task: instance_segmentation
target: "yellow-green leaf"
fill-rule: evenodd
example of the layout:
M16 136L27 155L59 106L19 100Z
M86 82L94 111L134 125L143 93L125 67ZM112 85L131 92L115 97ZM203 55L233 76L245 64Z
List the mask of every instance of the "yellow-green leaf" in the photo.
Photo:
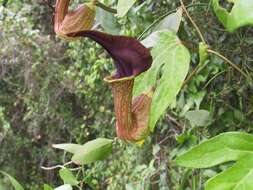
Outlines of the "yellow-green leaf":
M247 25L253 25L253 1L251 0L226 0L229 2L234 3L232 10L229 12L224 8L220 6L219 1L220 0L212 0L212 5L215 13L218 18L227 29L228 31L232 32L238 28Z
M185 115L186 119L188 119L190 122L192 126L205 126L209 124L210 120L210 112L209 112L206 110L190 110L192 111L188 111Z
M205 185L205 190L253 190L253 156L246 156L241 159L235 164L230 168L210 179Z
M7 173L2 171L0 171L0 173L1 173L7 177L8 177L8 178L10 181L12 185L15 189L16 190L24 190L24 189L16 179L11 176Z
M253 156L253 135L241 132L228 132L219 135L213 138L203 142L188 151L180 156L176 159L176 163L181 166L193 168L206 168L210 167L227 162L232 161L236 161L245 156L249 155Z
M66 168L61 168L63 169L59 170L59 174L61 178L64 182L64 184L69 184L73 186L78 185L79 182L78 181L75 177L71 171Z
M47 190L54 190L52 187L46 184L44 184L44 188L42 189Z
M153 97L150 116L149 125L150 129L153 130L157 121L164 114L166 110L173 101L175 101L176 97L180 90L187 74L189 69L190 57L189 51L184 47L174 32L167 32L161 31L159 34L159 40L152 51L153 61L151 68L146 72L137 77L135 81L134 92L134 97L144 92L149 91L152 87L156 85L156 89Z
M92 162L102 160L109 156L112 152L112 146L113 140L103 138L99 138L88 142L81 147L74 155L72 158L72 161L77 164L81 165L86 164L88 164Z
M117 11L119 17L121 17L125 16L131 7L133 6L136 1L137 0L118 0Z
M55 144L54 143L53 148L64 150L73 154L75 153L82 148L83 145L75 144Z

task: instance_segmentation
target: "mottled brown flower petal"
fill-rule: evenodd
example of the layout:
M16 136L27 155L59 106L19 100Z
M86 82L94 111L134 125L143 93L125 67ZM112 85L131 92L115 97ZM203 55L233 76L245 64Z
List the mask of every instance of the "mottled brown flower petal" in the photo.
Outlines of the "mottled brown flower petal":
M68 33L72 33L84 30L90 30L92 26L95 19L95 5L91 3L81 4L74 10L72 11L68 11L69 1L70 0L57 0L56 5L55 15L54 22L54 29L57 35L58 35L63 38L68 39L76 39L74 38L69 38L67 35Z
M108 77L104 80L109 83L112 89L114 100L114 106L116 117L116 130L118 138L129 141L133 142L137 142L145 139L150 132L148 124L151 104L152 100L152 92L148 94L143 94L136 98L132 101L132 93L134 82L134 77L128 77L119 79L115 79L112 77Z

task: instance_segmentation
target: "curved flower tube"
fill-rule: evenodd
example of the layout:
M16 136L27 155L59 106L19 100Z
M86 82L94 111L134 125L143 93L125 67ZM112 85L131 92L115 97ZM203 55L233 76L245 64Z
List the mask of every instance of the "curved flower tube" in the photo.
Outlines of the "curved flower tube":
M123 140L127 140L133 142L137 142L143 140L148 135L150 131L148 126L149 116L152 99L153 92L152 91L146 94L143 94L136 98L132 102L132 93L134 82L134 77L127 77L119 79L115 79L112 77L108 77L104 80L111 86L113 94L114 100L114 105L116 117L116 130L118 138Z
M74 33L68 34L69 37L88 37L100 44L103 48L107 50L107 51L114 61L116 69L116 73L114 77L116 78L120 78L132 76L136 76L149 69L152 63L152 57L150 53L149 49L145 48L139 41L134 38L130 37L122 36L118 36L112 35L97 31L91 30L87 30Z
M153 91L146 94L142 94L132 101L132 94L135 76L136 76L149 69L152 63L152 57L149 50L142 45L139 41L131 37L110 35L102 32L87 29L85 24L84 28L85 19L93 18L86 15L88 9L86 5L79 7L73 12L68 12L69 0L57 0L56 9L55 26L55 30L57 34L66 38L72 38L87 37L95 41L105 48L114 61L116 69L115 75L104 79L111 86L114 99L114 105L116 117L116 127L117 135L120 139L135 142L143 140L149 133L149 129L148 124ZM89 21L89 27L91 27Z

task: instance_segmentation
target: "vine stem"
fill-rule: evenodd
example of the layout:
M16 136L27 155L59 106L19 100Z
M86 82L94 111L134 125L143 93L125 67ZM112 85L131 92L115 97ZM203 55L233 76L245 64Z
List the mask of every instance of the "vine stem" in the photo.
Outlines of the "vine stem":
M98 0L92 0L91 2L98 7L99 7L108 12L115 14L117 14L117 10L109 7L102 3ZM41 1L51 9L52 9L54 13L55 10L55 7L50 4L48 0L43 0Z
M213 54L219 57L233 68L239 72L240 73L253 84L252 79L243 71L235 64L227 58L218 52L215 51L211 49L208 49L207 52L211 54ZM187 10L186 6L184 5L183 0L180 0L180 1L182 8L186 14L189 19L196 30L200 38L203 43L207 44L204 37L199 28L195 22L191 17L188 11ZM199 71L199 67L198 65L185 81L183 84L183 86L189 82Z
M217 56L223 60L236 70L239 72L252 83L252 79L243 71L235 64L227 58L218 52L215 51L211 49L208 49L207 52L213 54Z
M42 0L42 2L46 5L54 12L55 11L55 7L51 5L48 1L49 0Z
M63 165L57 165L50 167L46 167L42 166L41 169L46 170L53 170L58 168L62 168L73 163L71 160L70 162L68 162Z
M117 10L109 7L102 3L98 0L93 0L92 2L98 7L99 7L108 12L115 14L117 14Z
M46 170L52 170L60 168L64 168L64 167L69 165L73 163L73 161L69 161L71 162L68 162L63 165L57 165L50 167L46 167L42 166L41 169ZM80 168L79 166L78 168L73 168L69 170L73 171L81 169Z
M204 38L202 33L201 32L199 28L195 22L191 17L188 11L187 10L186 6L184 5L183 0L180 0L181 5L184 11L191 22L196 30L200 38L203 43L207 44Z
M195 67L195 68L192 72L191 74L190 72L190 74L183 83L182 87L183 87L190 81L191 81L194 76L199 73L200 69L199 70L199 65Z
M251 78L234 63L224 56L218 52L215 51L211 49L207 49L207 51L209 54L213 54L222 59L222 60L233 68L240 73L253 84L253 82ZM184 82L182 86L183 88L190 80L191 82L191 79L203 69L206 65L202 66L200 69L199 64L187 78Z
M177 9L173 9L175 10L172 10L168 12L167 12L158 18L152 23L141 33L137 39L140 40L141 40L146 33L154 26L157 24L163 19L167 16L177 11ZM191 4L186 6L186 8L188 8L196 6L207 6L207 4L205 3L198 3L196 4Z
M213 76L205 85L202 89L208 88L207 87L211 82L224 73L228 71L226 70L224 70L220 72Z

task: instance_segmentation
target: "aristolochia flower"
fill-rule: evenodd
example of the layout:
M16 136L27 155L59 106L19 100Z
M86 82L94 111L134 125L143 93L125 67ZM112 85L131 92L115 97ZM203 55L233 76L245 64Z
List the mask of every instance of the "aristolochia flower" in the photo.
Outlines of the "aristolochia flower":
M57 34L66 38L72 38L87 37L97 42L107 51L114 61L116 72L113 76L105 78L105 81L109 83L112 89L114 100L114 105L116 116L116 126L117 136L121 139L135 142L143 140L149 133L149 129L148 124L153 91L146 94L143 94L136 98L132 102L132 93L134 82L134 78L151 67L152 61L152 57L149 50L142 45L139 41L132 37L120 36L116 36L93 30L88 30L91 25L86 23L85 19L89 19L94 18L87 13L95 9L84 4L85 7L79 7L73 12L68 12L68 6L69 0L57 0L56 9L55 30ZM84 27L84 24L89 27Z

